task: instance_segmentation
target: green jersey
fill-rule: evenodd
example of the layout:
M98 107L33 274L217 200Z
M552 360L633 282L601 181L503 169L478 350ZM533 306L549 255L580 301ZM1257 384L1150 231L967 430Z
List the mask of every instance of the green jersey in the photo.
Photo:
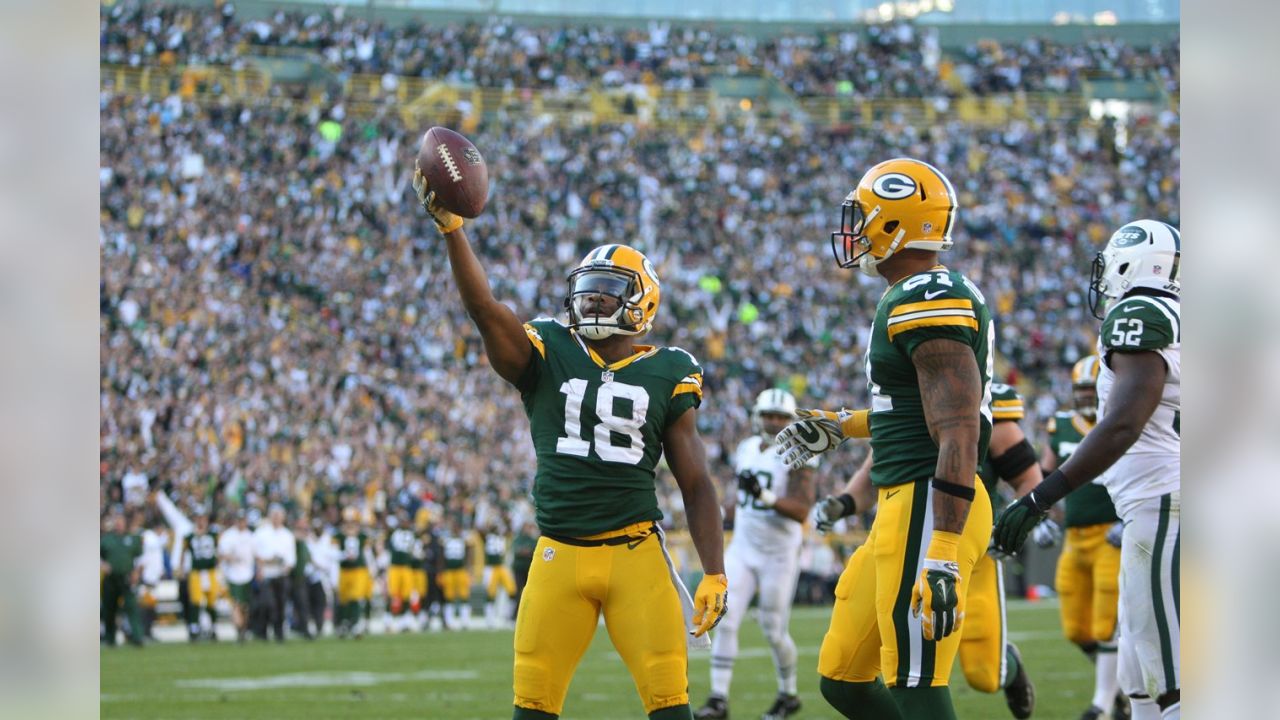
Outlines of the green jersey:
M701 404L702 371L693 356L678 348L660 348L636 345L636 355L608 365L591 348L565 325L552 319L539 319L524 325L533 349L529 366L517 384L530 423L537 464L533 495L538 526L547 534L582 537L661 518L654 485L664 432L682 413Z
M1065 527L1079 527L1112 523L1118 520L1113 503L1106 488L1095 482L1090 482L1068 494L1065 499ZM1075 412L1057 412L1049 421L1046 428L1049 436L1050 447L1059 467L1071 456L1094 425Z
M339 565L341 569L351 569L367 567L365 552L368 539L365 533L359 532L354 535L348 535L340 532L333 536L340 552Z
M865 361L871 397L870 429L872 450L876 460L871 471L872 485L885 486L928 481L935 475L939 449L928 432L916 369L911 355L922 342L939 338L962 342L974 351L982 383L978 463L984 462L991 431L991 380L994 368L994 325L981 292L963 274L938 266L903 279L889 287L878 303Z
M185 537L184 542L185 552L191 557L191 571L203 571L215 569L218 561L217 552L217 534L211 531L200 534L195 532Z
M467 544L465 537L452 535L444 537L443 546L443 552L446 570L452 570L461 569L465 567Z
M414 557L415 545L417 538L415 532L409 527L400 527L395 529L387 536L386 547L390 554L390 564L394 566L413 566L417 564Z
M485 535L484 540L484 562L486 566L498 566L504 564L506 555L507 545L506 539L503 535L496 533L490 533Z
M139 535L108 532L100 536L100 559L108 563L111 573L117 575L128 575L134 567L135 559L142 555L142 543Z
M990 405L993 423L1008 422L1018 423L1025 417L1024 403L1021 397L1013 387L1000 383L992 383L991 388L991 400ZM1002 479L995 470L991 457L987 456L978 466L978 474L992 499L996 498L998 481Z

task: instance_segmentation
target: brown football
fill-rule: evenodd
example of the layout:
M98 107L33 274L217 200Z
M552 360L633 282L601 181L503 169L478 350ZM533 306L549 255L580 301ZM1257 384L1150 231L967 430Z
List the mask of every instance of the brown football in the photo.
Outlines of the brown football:
M431 189L435 191L438 203L447 210L465 218L474 218L480 215L486 205L488 192L488 179L487 166L477 148L463 135L443 127L432 127L423 137L416 162Z

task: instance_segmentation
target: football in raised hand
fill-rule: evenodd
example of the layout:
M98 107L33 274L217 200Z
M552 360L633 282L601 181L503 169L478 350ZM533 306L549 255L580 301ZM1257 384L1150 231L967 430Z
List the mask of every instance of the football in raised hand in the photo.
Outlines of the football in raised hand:
M477 148L463 135L444 127L432 127L423 137L416 162L431 190L436 193L436 200L444 209L468 219L478 217L486 206L488 192L488 178L487 165Z

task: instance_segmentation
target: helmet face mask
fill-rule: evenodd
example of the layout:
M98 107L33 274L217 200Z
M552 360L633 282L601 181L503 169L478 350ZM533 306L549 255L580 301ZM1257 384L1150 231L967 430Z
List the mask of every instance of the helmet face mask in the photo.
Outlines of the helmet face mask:
M915 249L937 252L949 249L953 243L950 235L956 208L956 196L953 186L942 173L929 164L909 158L898 158L880 163L869 170L842 203L840 230L831 233L831 245L838 265L843 268L859 267L867 275L879 276L878 264L900 250Z
M563 302L569 317L569 327L581 336L591 340L602 340L614 335L642 336L651 329L659 301L659 287L652 266L644 255L630 247L618 245L607 245L594 249L568 277L569 291Z
M1115 232L1101 252L1096 255L1092 263L1089 291L1090 311L1099 319L1105 318L1106 301L1120 298L1134 288L1156 289L1180 297L1180 233L1176 228L1159 221L1143 219L1126 224Z

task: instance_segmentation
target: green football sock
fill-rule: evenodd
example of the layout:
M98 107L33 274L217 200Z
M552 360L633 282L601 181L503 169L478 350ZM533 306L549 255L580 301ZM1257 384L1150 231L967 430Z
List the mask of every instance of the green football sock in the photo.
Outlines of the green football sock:
M903 720L957 720L948 687L907 688L893 687L890 692L901 708Z
M656 710L647 715L650 720L692 720L692 711L690 705L686 703L679 705L673 706Z
M820 691L829 704L847 718L871 720L904 720L904 716L895 701L895 697L878 677L874 682L856 683L836 680L820 675Z
M1006 646L1005 651L1007 667L1006 676L1004 687L1008 687L1014 681L1017 676L1020 664L1017 655L1012 651L1011 646Z
M559 716L553 714L533 709L525 708L518 706L514 706L513 720L555 720Z

